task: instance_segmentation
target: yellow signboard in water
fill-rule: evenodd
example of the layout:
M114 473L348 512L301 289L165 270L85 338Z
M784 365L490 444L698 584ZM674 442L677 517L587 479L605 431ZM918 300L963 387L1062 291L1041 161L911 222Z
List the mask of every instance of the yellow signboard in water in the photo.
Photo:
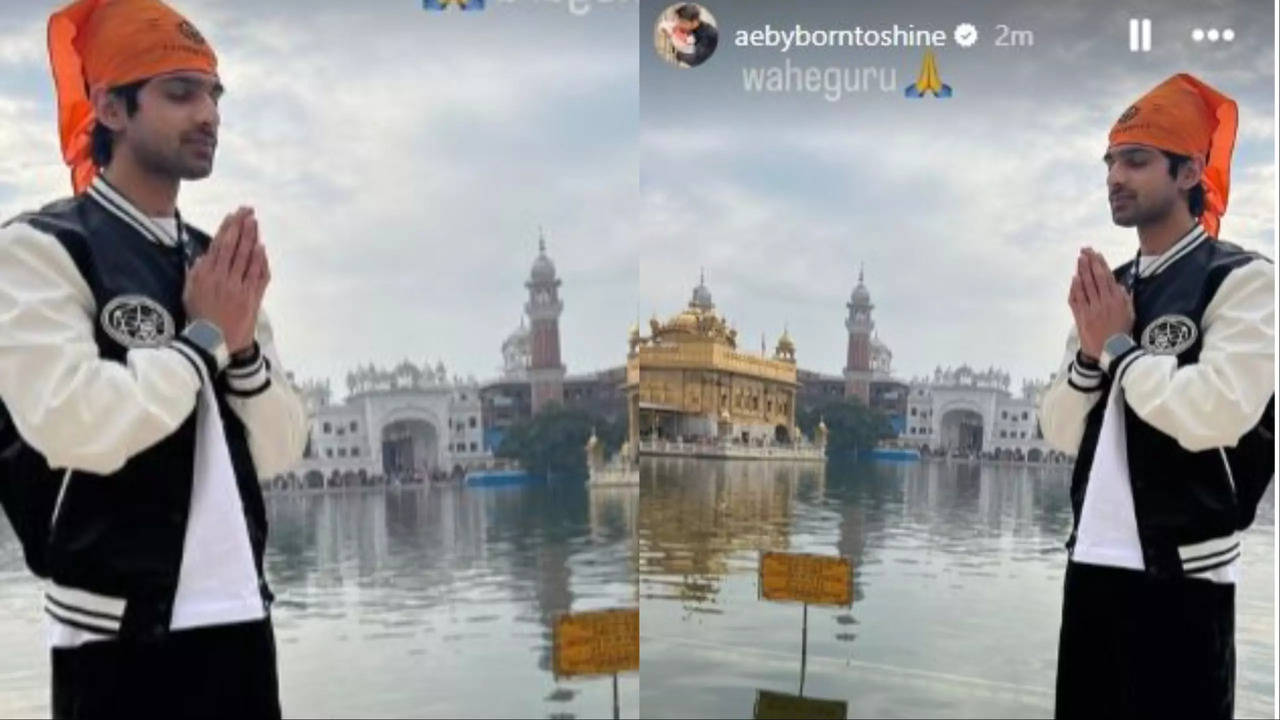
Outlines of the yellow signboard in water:
M850 561L843 557L791 553L765 552L760 561L760 596L767 600L797 601L812 604L850 606L852 601L852 578Z
M847 702L842 700L824 700L762 690L758 690L753 715L756 720L794 720L801 718L816 720L845 720L847 716Z
M561 615L555 622L554 635L553 669L556 677L609 674L639 669L639 608L603 610Z

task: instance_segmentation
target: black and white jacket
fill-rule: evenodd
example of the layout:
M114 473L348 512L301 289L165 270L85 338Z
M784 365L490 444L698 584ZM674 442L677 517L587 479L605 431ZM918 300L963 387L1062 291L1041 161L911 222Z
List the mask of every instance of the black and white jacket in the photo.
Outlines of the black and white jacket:
M304 406L283 375L265 313L259 313L254 356L227 368L182 335L186 322L182 299L186 262L207 248L209 237L179 222L170 228L141 212L100 177L85 193L10 220L0 230L0 398L20 436L62 476L48 536L45 610L58 623L95 639L123 636L156 636L170 632L199 460L210 449L198 447L199 410L216 419L226 446L215 442L226 485L234 484L245 521L233 525L247 530L262 612L271 596L261 573L267 526L259 480L286 470L301 458L307 434Z
M1168 251L1137 268L1132 261L1114 270L1118 281L1135 287L1134 345L1102 368L1083 359L1074 329L1070 335L1062 365L1040 402L1042 434L1055 448L1077 456L1070 490L1075 521L1069 545L1074 551L1091 481L1098 482L1097 469L1105 466L1125 478L1139 544L1138 567L1150 574L1168 577L1189 576L1232 583L1230 570L1240 555L1236 490L1226 452L1257 427L1275 391L1275 271L1271 261L1226 242L1212 240L1198 223ZM1120 442L1101 437L1105 425Z

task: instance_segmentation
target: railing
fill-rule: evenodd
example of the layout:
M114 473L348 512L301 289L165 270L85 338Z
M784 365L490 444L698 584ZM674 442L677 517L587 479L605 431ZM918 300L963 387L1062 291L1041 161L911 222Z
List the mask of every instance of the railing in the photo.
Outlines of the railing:
M639 450L640 454L717 458L750 459L825 460L825 448L809 444L781 444L759 445L713 442L691 442L660 440L640 440Z

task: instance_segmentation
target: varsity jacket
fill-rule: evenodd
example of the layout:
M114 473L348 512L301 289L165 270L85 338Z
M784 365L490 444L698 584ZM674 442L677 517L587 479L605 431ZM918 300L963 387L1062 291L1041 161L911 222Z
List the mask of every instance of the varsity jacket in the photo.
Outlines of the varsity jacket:
M177 238L131 204L101 177L83 194L14 218L0 229L0 400L22 440L43 457L58 488L51 504L39 499L22 504L14 525L48 523L47 546L24 550L41 557L48 580L44 610L60 623L105 637L156 637L169 632L178 584L193 486L198 400L208 387L214 391L265 609L272 598L261 569L268 523L258 480L284 471L301 458L306 436L305 411L279 365L267 316L259 312L252 355L228 367L186 337L182 296L187 264L207 247L211 238L178 219ZM47 519L28 515L48 511Z
M1255 454L1264 447L1270 467L1274 430L1274 265L1267 259L1227 242L1211 239L1198 223L1171 248L1140 270L1132 261L1113 271L1118 283L1134 288L1135 323L1131 335L1135 342L1104 367L1084 359L1073 329L1060 370L1042 397L1039 410L1043 437L1056 448L1077 457L1070 486L1074 521L1068 548L1074 548L1106 410L1113 385L1119 384L1128 477L1145 573L1163 577L1191 576L1222 580L1213 573L1240 557L1238 529L1253 519L1251 506L1243 523L1232 457L1239 446Z

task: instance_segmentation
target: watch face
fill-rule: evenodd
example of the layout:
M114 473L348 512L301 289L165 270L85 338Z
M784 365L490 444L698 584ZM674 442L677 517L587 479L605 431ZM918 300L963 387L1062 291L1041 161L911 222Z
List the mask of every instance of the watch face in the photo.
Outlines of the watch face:
M1104 348L1104 350L1109 359L1113 360L1128 349L1132 343L1128 338L1120 337L1109 339Z
M191 339L212 353L223 341L220 331L210 323L202 320L198 320L189 327Z

